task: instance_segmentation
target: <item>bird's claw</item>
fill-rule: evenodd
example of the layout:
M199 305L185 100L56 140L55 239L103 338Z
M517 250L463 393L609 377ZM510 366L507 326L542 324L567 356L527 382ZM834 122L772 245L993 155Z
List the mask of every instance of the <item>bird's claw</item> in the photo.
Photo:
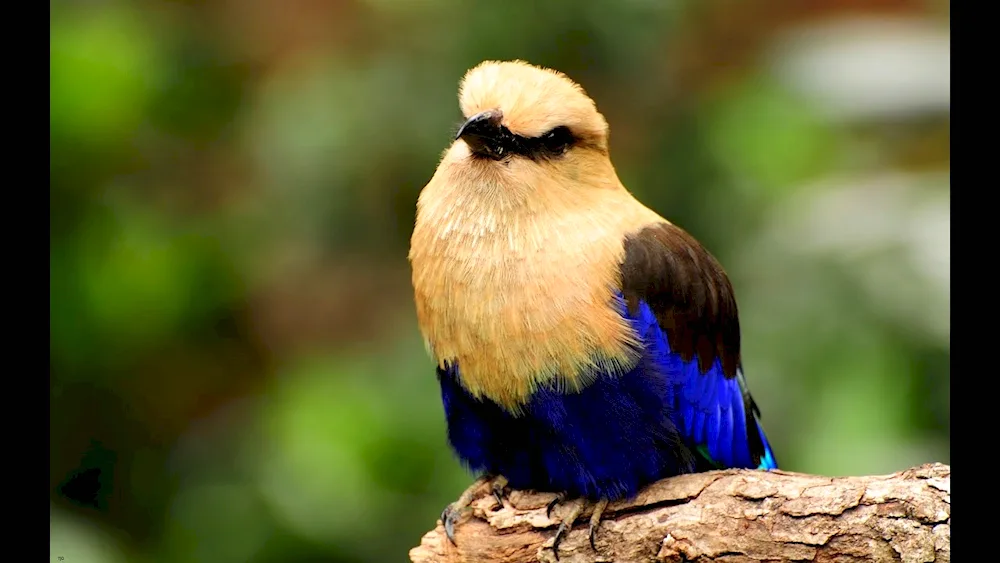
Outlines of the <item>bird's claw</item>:
M450 540L453 545L457 545L454 536L454 528L455 524L461 516L462 510L455 508L455 503L451 503L442 511L441 520L444 526L447 538Z
M441 520L445 529L446 535L453 545L457 545L455 538L455 525L459 520L464 512L468 510L473 499L483 491L483 487L489 485L491 492L500 504L502 509L505 489L507 485L507 479L501 476L484 475L477 479L464 491L456 501L448 505L441 513Z
M551 519L551 513L555 506L564 501L567 496L563 493L559 493L554 499L547 504L546 509L546 517Z
M579 516L586 504L586 500L582 498L578 498L573 501L571 510L562 520L553 539L552 544L549 548L553 550L555 559L559 561L559 553L558 549L560 544L572 527L574 523ZM566 494L560 494L554 500L550 502L547 508L547 514L557 504L566 498Z
M559 553L558 549L560 544L571 529L574 523L588 503L585 499L575 499L569 513L561 521L550 547L553 551L557 562L559 559ZM594 506L588 530L589 545L597 553L596 540L596 535L604 512L608 504L608 500L600 499ZM547 505L547 518L550 514L554 506L566 500L566 494L560 494Z
M595 539L596 537L596 533L600 525L601 519L608 504L608 499L601 499L595 506L591 518L588 532L590 545L595 552L597 551Z
M559 554L558 547L562 540L568 532L572 525L573 524L568 524L564 520L560 525L554 538L551 548L553 550L555 559L558 561L559 559Z
M498 476L493 479L491 486L491 491L498 504L497 510L504 508L504 500L507 496L507 479L502 476Z

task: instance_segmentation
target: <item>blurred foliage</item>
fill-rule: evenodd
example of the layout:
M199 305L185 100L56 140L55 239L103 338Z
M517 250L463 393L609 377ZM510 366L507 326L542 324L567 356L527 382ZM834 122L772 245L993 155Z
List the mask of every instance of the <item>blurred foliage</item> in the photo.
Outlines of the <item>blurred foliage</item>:
M121 562L399 561L470 480L448 449L436 381L416 330L405 255L417 196L460 118L455 89L464 71L484 59L520 58L562 70L583 84L612 124L612 156L623 180L641 199L694 234L725 263L739 296L747 374L780 462L785 469L828 474L874 474L949 458L949 191L948 6L914 0L720 2L598 2L489 3L365 1L143 2L57 0L50 4L51 560Z

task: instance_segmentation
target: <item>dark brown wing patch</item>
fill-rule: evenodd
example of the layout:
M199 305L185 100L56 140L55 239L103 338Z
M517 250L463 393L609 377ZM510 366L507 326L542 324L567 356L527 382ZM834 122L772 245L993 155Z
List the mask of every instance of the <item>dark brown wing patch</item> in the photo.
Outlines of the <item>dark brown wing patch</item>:
M692 236L680 228L668 223L656 223L626 237L624 242L625 256L621 269L623 294L630 311L635 312L641 299L648 304L667 336L670 347L687 361L697 357L702 373L709 369L717 357L727 378L734 378L741 363L738 312L731 283L718 261Z

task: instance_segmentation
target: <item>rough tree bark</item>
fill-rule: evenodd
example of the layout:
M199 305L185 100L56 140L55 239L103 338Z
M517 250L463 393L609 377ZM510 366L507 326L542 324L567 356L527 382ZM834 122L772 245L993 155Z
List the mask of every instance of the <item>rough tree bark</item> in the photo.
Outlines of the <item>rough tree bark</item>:
M597 552L592 551L587 538L589 511L584 512L559 547L559 563L596 562L636 563L647 562L867 561L950 562L950 467L942 464L927 464L889 475L833 478L780 471L723 470L665 479L644 489L633 501L610 503L596 537ZM504 507L497 510L496 500L485 489L473 503L471 514L456 525L456 547L447 540L440 522L409 554L413 563L455 563L459 562L516 563L556 561L551 545L562 507L555 508L552 521L545 514L545 506L553 494L512 491Z

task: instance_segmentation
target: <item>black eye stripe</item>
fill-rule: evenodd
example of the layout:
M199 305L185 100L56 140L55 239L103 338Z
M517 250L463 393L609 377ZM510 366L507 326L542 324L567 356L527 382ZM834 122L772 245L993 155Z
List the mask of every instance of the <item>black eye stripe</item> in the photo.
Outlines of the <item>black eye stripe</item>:
M542 151L547 153L551 156L558 156L565 152L575 141L575 139L570 130L564 126L559 126L546 133L538 139L539 144Z
M494 140L495 157L520 156L535 160L553 159L561 156L578 141L567 126L558 126L537 137L528 137L514 134L506 126L501 126L499 134Z
M510 151L515 154L536 160L557 158L563 155L577 140L567 126L559 126L538 137L526 137L513 135L517 141L517 150Z

